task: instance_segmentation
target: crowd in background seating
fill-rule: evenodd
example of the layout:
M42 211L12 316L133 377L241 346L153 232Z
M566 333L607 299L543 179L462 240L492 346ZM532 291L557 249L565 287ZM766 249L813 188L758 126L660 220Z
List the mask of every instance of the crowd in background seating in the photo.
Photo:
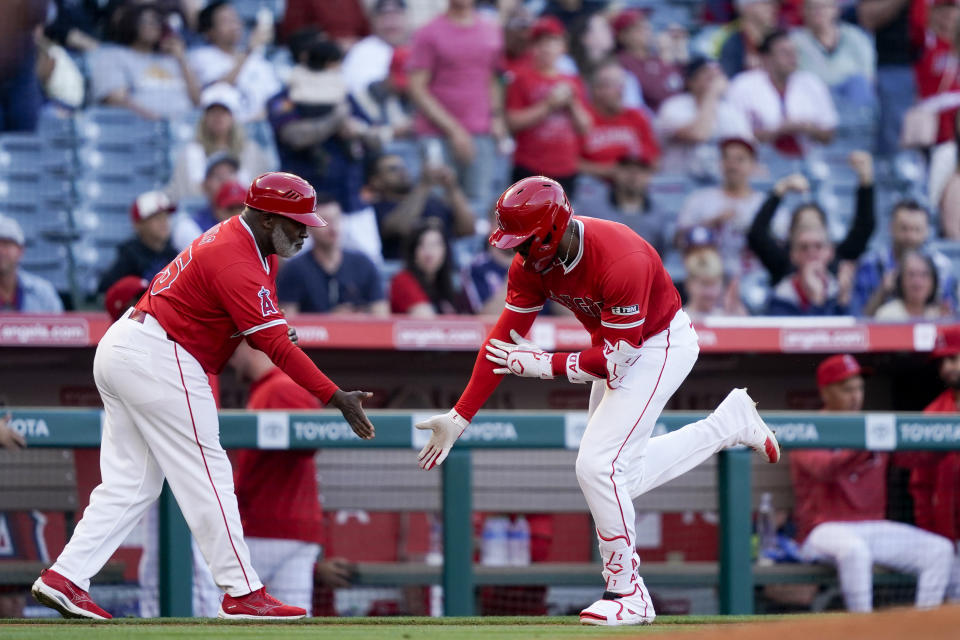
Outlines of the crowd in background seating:
M578 214L622 222L658 249L693 315L855 315L893 321L945 318L956 314L960 221L957 164L960 4L943 0L714 0L707 3L579 0L341 0L14 0L0 61L0 146L0 201L0 310L41 310L25 301L48 270L68 309L89 307L122 276L150 278L201 232L242 210L242 190L254 176L275 168L300 174L314 185L334 224L312 235L303 253L280 271L280 296L291 311L384 313L496 313L502 305L508 256L484 245L495 199L512 180L542 173L563 183ZM40 192L48 173L69 183L62 214L76 233L50 241L51 231L31 218L41 212L15 200L17 149L26 134L41 139ZM47 166L48 147L76 152L82 170L69 180ZM116 131L143 131L143 140L112 140L107 128L122 120ZM53 242L65 242L70 260L44 260L43 251L65 250ZM121 208L102 192L126 198L129 217L108 213ZM130 144L109 168L110 143ZM62 122L77 125L61 141Z

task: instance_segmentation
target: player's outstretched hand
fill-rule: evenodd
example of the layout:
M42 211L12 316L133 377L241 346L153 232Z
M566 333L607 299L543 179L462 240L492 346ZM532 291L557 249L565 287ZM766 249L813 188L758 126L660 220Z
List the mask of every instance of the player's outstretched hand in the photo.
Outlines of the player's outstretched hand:
M355 433L362 439L372 439L375 435L375 429L362 408L362 401L373 396L371 392L357 391L345 392L338 389L331 398L329 404L339 409Z
M469 424L467 420L458 414L454 409L445 414L437 415L415 425L417 429L433 431L429 441L419 452L418 458L420 469L429 470L439 465L446 459L452 446Z
M553 379L552 360L552 354L545 352L535 344L527 340L514 330L510 330L513 343L491 339L486 346L487 353L486 359L500 366L492 371L496 374L503 375L511 373L523 377L531 377L545 379Z

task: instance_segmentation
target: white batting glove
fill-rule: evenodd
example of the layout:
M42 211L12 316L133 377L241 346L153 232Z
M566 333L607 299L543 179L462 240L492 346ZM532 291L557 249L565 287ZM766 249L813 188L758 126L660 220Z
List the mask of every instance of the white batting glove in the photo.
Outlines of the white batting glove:
M425 470L429 470L439 465L446 459L452 446L470 423L453 409L447 413L435 416L415 425L417 429L434 431L429 441L421 450L418 455L419 466Z
M486 346L487 352L486 359L501 367L493 369L494 374L503 375L511 373L518 376L545 379L550 379L554 377L552 367L552 354L544 351L535 344L527 340L514 330L509 333L514 342L507 342L492 338Z

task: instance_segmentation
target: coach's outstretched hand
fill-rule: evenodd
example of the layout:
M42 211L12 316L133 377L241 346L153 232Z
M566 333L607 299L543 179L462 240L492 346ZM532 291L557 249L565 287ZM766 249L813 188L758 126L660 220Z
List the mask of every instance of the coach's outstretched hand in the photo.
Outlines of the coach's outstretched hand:
M425 421L415 425L417 429L433 431L429 441L421 450L418 456L419 466L425 470L429 470L439 465L446 459L452 446L470 423L453 409L445 414L434 416Z
M370 398L374 395L370 392L356 391L345 392L338 389L330 399L329 404L339 409L355 433L362 439L372 439L375 435L375 429L367 417L362 407L362 401Z

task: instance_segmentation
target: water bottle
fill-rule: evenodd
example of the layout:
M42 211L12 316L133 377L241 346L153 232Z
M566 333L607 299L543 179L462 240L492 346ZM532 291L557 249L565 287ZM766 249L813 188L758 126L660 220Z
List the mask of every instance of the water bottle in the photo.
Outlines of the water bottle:
M774 520L774 511L772 503L772 496L768 491L761 494L756 525L758 544L757 565L771 565L776 554L777 543L776 538L776 526Z
M531 560L531 540L529 523L523 515L517 515L511 524L508 530L508 563L513 566L525 566L530 564Z
M483 565L492 566L505 566L509 562L508 539L508 532L510 525L509 519L503 516L492 516L486 518L482 532L481 561Z

